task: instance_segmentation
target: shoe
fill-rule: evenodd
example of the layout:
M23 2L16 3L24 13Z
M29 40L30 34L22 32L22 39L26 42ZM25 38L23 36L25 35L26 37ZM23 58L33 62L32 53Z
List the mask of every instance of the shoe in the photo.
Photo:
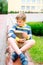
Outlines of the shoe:
M16 52L13 52L11 55L11 60L12 58L13 62L17 60L18 56Z
M18 56L20 56L20 58L22 65L28 65L28 60L26 56L22 53Z

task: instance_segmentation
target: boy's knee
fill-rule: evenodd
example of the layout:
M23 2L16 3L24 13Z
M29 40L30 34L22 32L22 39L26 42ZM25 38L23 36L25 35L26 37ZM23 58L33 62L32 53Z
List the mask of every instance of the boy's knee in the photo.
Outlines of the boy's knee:
M25 42L31 45L35 45L35 40L33 39L29 40Z
M34 46L35 44L35 40L33 38L31 41Z
M9 45L12 41L13 40L16 44L17 41L11 37L9 38L8 39L8 40Z

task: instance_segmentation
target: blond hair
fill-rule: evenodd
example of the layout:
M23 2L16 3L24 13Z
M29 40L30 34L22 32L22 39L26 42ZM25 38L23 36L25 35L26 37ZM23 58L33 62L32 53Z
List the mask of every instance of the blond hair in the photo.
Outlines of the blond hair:
M24 22L26 20L26 16L24 12L19 12L19 13L16 17L17 21L19 18L22 19Z

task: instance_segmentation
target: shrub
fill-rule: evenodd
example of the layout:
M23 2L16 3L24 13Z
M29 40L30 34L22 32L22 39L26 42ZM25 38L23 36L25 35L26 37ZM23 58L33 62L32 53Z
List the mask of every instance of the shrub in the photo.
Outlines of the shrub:
M28 22L27 25L30 25L32 30L32 33L35 35L43 36L43 23L41 22Z
M8 13L13 13L11 14L15 13L13 14L20 13L17 11L11 11Z

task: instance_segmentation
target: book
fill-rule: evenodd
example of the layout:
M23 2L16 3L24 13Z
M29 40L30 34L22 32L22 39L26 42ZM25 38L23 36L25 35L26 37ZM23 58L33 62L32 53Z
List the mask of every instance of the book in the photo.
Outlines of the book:
M14 30L16 31L13 32L17 35L16 36L22 39L23 37L23 31Z

